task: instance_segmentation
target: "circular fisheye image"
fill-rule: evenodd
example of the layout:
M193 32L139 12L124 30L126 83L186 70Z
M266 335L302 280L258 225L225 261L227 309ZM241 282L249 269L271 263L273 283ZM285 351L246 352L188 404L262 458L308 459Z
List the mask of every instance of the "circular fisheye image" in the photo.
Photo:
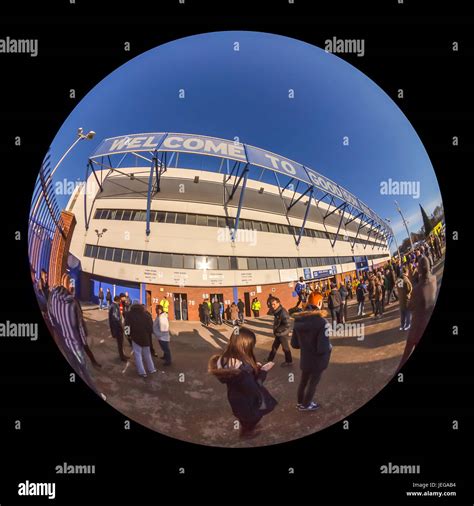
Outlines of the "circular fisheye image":
M442 199L433 167L416 131L394 102L369 78L342 59L320 48L283 36L254 32L217 32L183 38L148 51L117 69L90 91L61 126L42 164L32 198L29 222L29 256L32 280L40 309L54 339L71 366L90 388L126 417L166 436L198 444L225 447L254 447L282 443L313 434L346 418L380 392L407 360L422 337L433 310L442 277L445 247L445 225Z

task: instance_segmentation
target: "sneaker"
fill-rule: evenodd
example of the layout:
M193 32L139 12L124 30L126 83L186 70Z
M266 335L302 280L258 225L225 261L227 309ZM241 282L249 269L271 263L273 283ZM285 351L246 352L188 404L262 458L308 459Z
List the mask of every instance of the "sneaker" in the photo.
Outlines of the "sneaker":
M403 329L404 331L405 329L405 331L410 329L411 325L407 325L409 326L405 326Z
M320 408L320 405L317 403L311 402L307 407L303 406L298 407L299 411L315 411Z
M139 374L140 377L145 378L147 377L147 374Z
M365 316L367 314L364 312L363 311L362 316Z
M154 370L149 373L149 374L153 374L157 372L157 369Z
M400 331L404 330L404 327L401 326L399 329Z

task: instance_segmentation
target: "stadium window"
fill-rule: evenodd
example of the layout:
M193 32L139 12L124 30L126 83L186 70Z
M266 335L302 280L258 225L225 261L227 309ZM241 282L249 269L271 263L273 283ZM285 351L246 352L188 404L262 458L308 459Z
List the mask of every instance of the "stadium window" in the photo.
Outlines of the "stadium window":
M149 252L147 251L143 251L141 263L143 265L148 265L149 259Z
M255 270L257 269L257 262L256 258L254 258L248 257L247 259L248 269Z
M105 247L100 246L98 247L97 258L100 259L104 259L105 257Z
M134 221L146 221L146 211L138 210L136 211L135 212Z
M237 266L236 268L240 270L247 270L248 268L248 261L246 257L237 257ZM234 258L236 257L231 257L231 259Z
M184 255L184 268L189 269L194 269L195 267L195 259L194 255Z
M207 268L210 269L215 270L218 268L217 257L214 256L210 257L212 256L208 257L207 258Z
M109 219L109 218L111 214L111 210L110 210L106 209L108 210L103 210L103 212L101 218L102 219Z
M155 221L161 223L165 222L166 214L167 213L160 211L158 211L156 212Z
M226 228L227 224L226 223L226 218L224 217L218 217L218 227L222 228Z
M134 264L141 264L142 251L140 250L134 250L133 252L132 250L131 263Z
M240 260L240 258L234 257L230 257L230 260L231 270L237 270L239 268L240 270L240 267L238 267L238 260Z
M156 220L156 211L150 211L150 222L155 222Z
M111 261L113 260L114 248L107 248L105 256L105 260Z
M260 222L261 231L264 232L269 232L269 228L268 223L264 222Z
M252 224L253 230L260 231L261 231L261 222L256 221L252 220Z
M196 225L196 215L194 214L187 214L186 217L186 224L191 225Z
M297 266L297 259L293 257L291 258L289 258L290 268L297 268L298 264Z
M176 213L174 212L167 212L165 222L168 223L175 223L176 219Z
M135 216L137 212L136 210L130 210L130 221L134 221L135 220Z
M84 256L89 257L93 256L92 255L92 245L86 244L84 254Z
M235 222L234 218L230 217L229 217L226 219L227 227L230 229L234 227Z
M247 230L253 230L253 224L252 220L245 220L245 224L244 228Z
M299 258L299 267L308 267L307 261L306 258Z
M286 225L281 225L281 224L278 226L280 233L284 234L288 234L289 232L288 226Z
M217 227L218 222L217 217L213 216L208 216L207 226L212 227Z
M115 216L115 220L122 220L123 215L124 211L125 210L117 210Z
M196 265L196 269L202 270L203 269L207 266L206 256L196 256L195 259Z
M172 254L171 266L174 268L182 269L183 267L183 255L176 254Z
M176 223L179 224L186 224L186 214L184 213L177 213L176 219Z
M161 259L160 263L162 267L171 267L172 263L172 255L168 253L161 253Z
M148 265L155 266L160 266L161 264L161 254L159 253L154 252L150 252L148 258Z
M102 213L102 209L96 209L94 216L94 219L100 219L100 217Z
M123 250L119 248L115 248L114 250L113 259L114 262L121 262L122 260L122 254Z
M284 257L283 259L282 257L283 267L285 269L291 268L290 267L290 265L289 258Z
M197 215L197 225L202 226L207 226L207 216L205 215Z
M283 269L283 263L282 258L278 257L274 259L275 267L277 269Z
M125 221L129 221L131 216L131 211L129 210L124 210L122 220Z
M266 263L265 258L259 257L257 259L256 257L257 265L257 269L262 270L266 269Z
M125 263L131 263L131 250L125 249L123 251L122 258L122 262Z
M230 267L229 257L223 256L219 256L218 258L217 256L218 265L218 269L221 270L228 270Z
M269 229L269 231L273 233L277 233L277 225L273 223L268 223Z
M275 259L272 257L267 257L266 259L267 269L275 269Z

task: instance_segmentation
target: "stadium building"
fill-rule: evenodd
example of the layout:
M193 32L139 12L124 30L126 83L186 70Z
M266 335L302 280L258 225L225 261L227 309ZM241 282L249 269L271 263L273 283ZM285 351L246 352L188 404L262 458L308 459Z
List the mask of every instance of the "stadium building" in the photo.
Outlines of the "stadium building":
M165 294L170 302L169 319L199 320L198 308L204 299L216 297L227 305L241 298L249 317L251 300L257 295L264 308L269 293L278 296L287 308L296 304L295 283L301 275L307 280L334 280L339 282L385 262L390 256L389 249L393 234L390 226L360 200L335 182L303 165L276 154L235 141L188 134L162 133L128 135L104 140L90 157L83 183L76 187L61 218L68 235L59 249L69 251L66 269L75 280L79 299L97 302L98 287L109 288L113 295L128 291L131 297L147 305L150 310Z

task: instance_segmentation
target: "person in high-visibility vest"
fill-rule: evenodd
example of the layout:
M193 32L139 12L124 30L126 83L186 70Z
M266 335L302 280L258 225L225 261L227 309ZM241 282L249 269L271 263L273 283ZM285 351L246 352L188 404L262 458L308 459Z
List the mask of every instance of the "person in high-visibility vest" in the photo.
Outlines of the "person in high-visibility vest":
M168 315L169 309L169 302L167 298L167 296L164 296L162 300L159 303L160 306L162 306L164 312Z
M254 317L259 317L259 312L261 308L261 303L257 297L255 297L252 302L251 307L252 312Z

